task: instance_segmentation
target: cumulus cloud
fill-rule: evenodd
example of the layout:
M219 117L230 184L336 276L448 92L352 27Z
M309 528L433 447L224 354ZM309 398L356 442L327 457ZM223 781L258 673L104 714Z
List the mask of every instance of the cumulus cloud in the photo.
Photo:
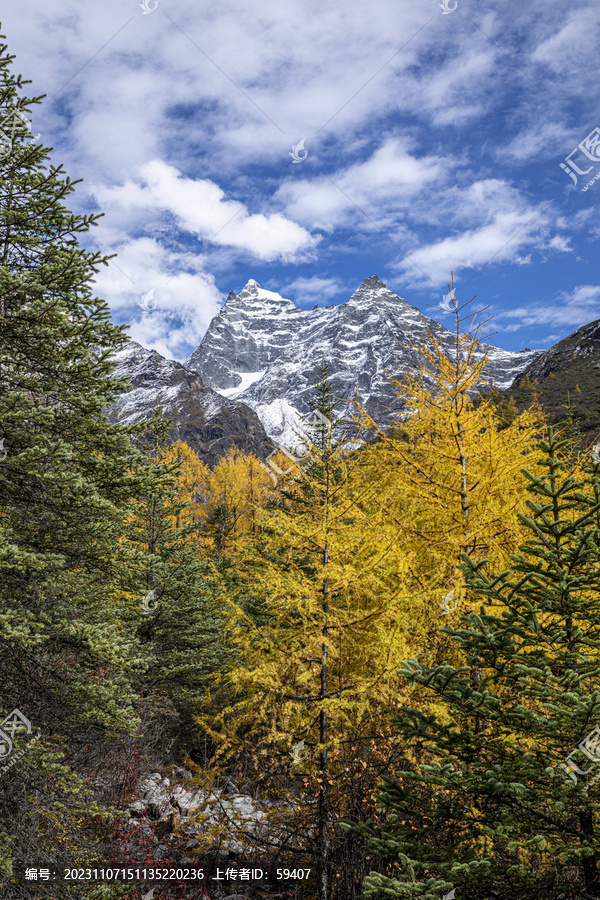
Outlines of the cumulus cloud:
M153 348L168 358L185 359L196 347L214 315L218 313L223 300L212 275L204 270L201 256L194 254L172 253L153 238L140 238L116 244L118 259L110 262L109 267L101 267L96 277L95 291L99 297L109 298L115 318L120 324L128 324L130 336L146 347Z
M62 0L59 10L46 0L22 0L3 9L2 24L17 70L33 80L29 93L46 93L48 100L34 110L33 127L73 178L85 179L70 200L75 210L101 209L107 214L93 236L103 249L120 251L102 287L117 316L131 317L140 339L159 341L174 355L191 334L196 341L229 288L254 276L278 290L292 284L299 302L337 298L337 285L356 279L373 271L401 272L415 292L447 280L450 272L489 266L527 267L560 254L567 266L598 234L597 226L583 215L594 195L581 193L575 208L571 183L557 164L598 122L589 76L596 64L599 18L594 0L575 0L568 8L558 0L531 0L526 4L489 7L475 0L460 0L455 14L444 16L432 0L383 0L371 6L355 3L325 7L317 0L288 4L266 0L258 7L237 0L202 8L193 0L161 1L150 16L119 0L93 4ZM139 284L173 278L182 290L168 302L181 311L182 321L159 305L152 315L136 306ZM304 137L309 157L299 165L291 164L289 150ZM308 262L319 272L297 276L286 267Z
M591 321L600 318L600 284L583 284L575 287L572 291L562 292L552 301L534 303L530 306L501 311L496 317L496 321L500 323L510 323L504 325L506 331L511 332L517 331L524 327L555 325L574 330ZM557 339L555 334L552 339Z
M223 190L211 180L185 177L174 167L161 160L154 160L141 167L139 180L129 180L120 186L112 187L97 186L93 191L105 210L120 209L129 219L133 216L140 218L139 213L172 214L178 227L201 239L221 245L232 246L248 252L259 258L269 260L276 258L290 259L313 248L318 240L303 228L279 213L264 214L258 213L251 214L245 205L226 198Z

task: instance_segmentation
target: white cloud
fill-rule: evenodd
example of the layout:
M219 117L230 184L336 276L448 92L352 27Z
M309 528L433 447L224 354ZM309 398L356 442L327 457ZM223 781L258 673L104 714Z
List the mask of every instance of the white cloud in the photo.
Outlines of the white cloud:
M547 248L555 250L562 252L572 252L572 247L570 246L570 242L571 238L566 238L561 235L554 235L547 243Z
M498 65L497 52L481 33L470 31L458 35L456 45L442 55L437 65L417 68L402 74L398 81L398 88L402 91L400 104L420 118L426 119L438 128L456 129L481 116L489 109L497 90L495 83Z
M282 286L282 292L300 306L305 307L316 304L322 305L327 300L338 295L344 291L344 286L340 278L315 275L307 277L298 277Z
M532 205L515 189L497 178L473 183L465 190L453 189L453 212L451 220L456 225L462 226L459 232L411 250L409 256L396 264L396 269L403 272L417 284L421 279L416 269L434 281L445 283L451 271L457 272L491 263L510 262L522 265L529 263L530 257L522 252L532 246L543 247L548 217L543 204Z
M155 349L167 358L184 359L197 347L212 318L219 312L223 299L214 282L214 278L203 270L203 259L197 254L170 253L157 241L150 237L125 241L117 246L118 258L105 267L100 267L96 279L95 293L109 299L116 320L121 324L129 324L129 335L144 346ZM147 302L146 309L142 306L143 299L151 290L154 294Z
M546 106L542 115L538 114L529 116L526 125L507 143L499 147L496 155L499 160L511 159L520 162L532 160L541 165L547 165L550 160L556 156L556 166L569 150L569 137L570 129L566 128L564 123L559 123L548 119L548 110Z
M493 222L475 229L468 229L462 233L422 247L410 253L410 259L435 281L441 281L451 271L457 272L466 268L478 267L494 259L498 262L509 260L515 256L519 248L531 240L527 228L531 215L516 212L510 213L503 213L496 216ZM399 265L400 269L412 271L411 261L405 260Z
M499 263L534 265L535 251L569 253L574 234L598 237L598 228L573 207L565 217L542 207L561 159L597 123L590 77L596 66L599 18L594 0L575 0L569 7L555 0L536 0L489 9L474 0L460 0L455 14L444 17L433 0L384 0L372 5L356 2L325 6L318 0L293 5L267 0L256 6L234 0L202 7L192 0L161 1L153 15L143 16L136 0L103 0L102 4L21 0L2 11L9 49L18 55L14 68L35 81L28 92L48 94L43 106L35 109L33 126L73 178L85 178L69 205L88 211L90 197L107 213L92 237L121 256L102 277L103 291L117 313L134 322L138 338L162 343L171 355L200 335L222 298L209 271L246 278L257 260L272 266L255 274L263 281L275 267L313 259L320 274L296 279L277 271L278 282L315 301L336 296L336 284L346 281L348 255L364 253L365 271L392 269L399 254L388 240L372 240L378 229L410 254L421 269L443 285L450 271ZM135 304L149 281L160 285L175 273L168 304L146 315ZM306 138L308 161L293 166L287 153L302 138ZM394 266L418 287L425 278L406 260ZM589 125L573 140L569 115ZM135 290L116 266L133 275ZM533 175L520 164L535 161Z
M400 205L404 206L427 185L435 181L453 165L450 161L427 156L418 158L409 152L407 141L392 137L386 139L366 160L354 163L333 173L330 177L324 175L300 181L287 179L276 194L276 198L284 207L288 215L310 227L326 229L346 224L353 220L359 220L368 227L368 217L373 215L375 206L378 225L384 224L387 212L393 212Z
M574 75L586 61L595 66L597 62L597 55L600 32L600 23L597 7L591 4L582 8L570 9L564 6L565 14L557 30L549 37L539 43L530 56L534 62L543 63L551 69L567 77Z
M600 317L600 285L593 285L585 284L576 286L572 291L560 293L554 302L539 302L527 307L522 306L511 310L503 310L496 315L495 319L498 323L518 319L518 322L513 322L505 326L504 331L513 332L525 327L553 325L575 330Z
M152 214L172 214L178 227L198 237L219 245L232 246L249 252L258 258L269 260L276 258L291 259L314 248L318 240L297 224L279 213L267 215L249 213L246 205L225 198L224 191L211 180L184 177L176 168L157 159L142 166L139 181L128 180L121 186L107 188L100 185L92 189L96 198L107 211L117 210L117 217L122 213L130 224Z
M417 40L395 53L431 17L427 0L383 0L373 8L358 5L325 8L316 0L294 5L265 0L258 9L237 1L201 11L193 0L180 0L175 8L161 2L154 13L143 17L135 1L125 8L121 0L106 0L101 6L62 0L60 13L44 0L22 0L16 8L3 10L3 22L11 47L17 51L17 66L34 79L34 90L47 92L49 100L42 114L57 148L69 165L76 161L98 176L123 178L150 158L165 158L184 171L190 156L204 157L208 172L234 172L247 163L290 165L286 151L303 136L312 135L331 119L323 136L339 135L346 139L363 123L399 104L394 85L402 70L416 63L422 44ZM386 59L395 59L376 74Z

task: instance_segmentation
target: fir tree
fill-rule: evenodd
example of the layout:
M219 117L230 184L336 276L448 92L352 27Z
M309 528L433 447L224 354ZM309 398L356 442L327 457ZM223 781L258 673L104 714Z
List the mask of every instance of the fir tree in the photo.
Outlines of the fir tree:
M179 441L168 448L168 423L157 408L136 442L143 451L144 488L131 506L133 512L126 537L135 555L127 569L124 587L132 597L131 617L137 621L143 648L148 657L148 666L140 686L144 695L165 695L170 698L181 718L173 751L182 750L192 754L195 730L191 730L192 718L198 711L210 676L224 669L228 655L220 636L225 619L209 577L209 565L202 555L199 534L202 524L198 505L192 500L202 488L201 481L206 475L205 468L188 446Z
M4 453L0 457L0 719L16 708L42 733L39 741L0 778L0 869L9 873L14 861L53 857L57 863L91 860L95 845L91 817L108 815L92 801L90 777L116 764L121 736L136 736L139 719L133 682L146 663L136 641L136 624L123 622L120 580L123 558L120 550L128 504L141 485L131 474L130 429L112 426L103 412L125 384L112 376L114 354L127 340L122 328L111 325L107 304L93 295L93 277L108 258L80 249L78 240L95 222L95 217L74 215L63 205L75 186L59 167L49 164L47 149L31 142L29 131L20 125L40 98L23 97L24 80L11 74L11 58L4 43L0 47L0 98L4 133L14 130L12 142L2 144L0 156L0 433ZM7 130L7 118L18 124ZM15 749L24 748L22 735Z
M374 874L365 879L365 898L416 897L432 900L454 887L458 896L478 900L529 900L600 896L598 815L600 811L600 786L596 774L600 752L600 464L590 463L581 477L570 475L560 454L565 445L548 429L547 441L541 443L543 474L525 473L529 479L528 514L519 516L529 536L507 570L489 574L487 560L474 561L464 554L462 566L469 596L484 603L479 612L462 616L458 627L443 629L465 658L465 667L446 663L429 667L413 659L402 667L408 681L436 699L440 712L429 714L405 706L393 722L407 749L403 770L384 778L379 795L381 821L365 826L344 825L371 838L370 849L399 865L395 878Z

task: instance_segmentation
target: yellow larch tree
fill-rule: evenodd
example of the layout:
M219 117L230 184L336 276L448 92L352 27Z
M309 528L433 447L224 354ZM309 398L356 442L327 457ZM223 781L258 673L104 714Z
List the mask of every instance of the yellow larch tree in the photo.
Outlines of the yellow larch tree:
M398 704L398 666L406 654L411 625L405 609L395 601L396 583L390 588L388 570L393 547L374 546L371 537L372 522L365 513L378 487L360 474L360 456L345 451L336 420L336 405L323 363L312 411L319 419L309 429L299 475L266 510L239 566L248 586L260 601L252 615L231 600L228 632L240 658L230 671L231 703L222 709L207 695L204 714L197 719L216 743L213 771L243 760L244 776L279 801L272 814L294 832L294 850L307 855L318 867L318 896L324 900L343 895L349 888L329 879L346 837L333 828L339 815L369 815L369 792L356 786L368 768L371 788L387 762L381 754L397 752L386 723Z
M507 425L499 419L493 399L477 389L486 380L489 362L476 327L461 333L461 309L454 299L454 344L448 349L432 330L416 348L422 363L417 373L391 379L396 393L404 407L392 428L383 430L362 409L359 417L362 426L378 436L365 450L365 465L379 486L377 512L381 520L373 540L380 541L382 531L393 534L396 549L411 570L403 588L424 623L445 624L454 612L459 613L464 600L463 580L458 567L464 552L476 559L486 557L496 566L506 565L524 537L517 513L526 511L526 480L521 470L538 471L538 442L544 430L544 414L536 402Z
M186 504L184 509L177 515L176 528L200 521L205 517L205 504L204 489L210 474L210 470L200 459L195 451L185 442L177 440L168 447L162 454L162 461L166 463L178 463L177 476L177 498L180 503Z
M274 487L262 461L251 453L246 453L234 445L218 462L213 468L205 471L202 484L205 524L204 533L207 548L221 560L226 554L238 558L243 551L248 536L256 532L262 509Z

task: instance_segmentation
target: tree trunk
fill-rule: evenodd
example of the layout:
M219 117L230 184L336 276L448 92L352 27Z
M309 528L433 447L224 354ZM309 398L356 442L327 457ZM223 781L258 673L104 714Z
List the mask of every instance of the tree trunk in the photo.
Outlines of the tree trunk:
M328 865L329 861L328 818L328 755L326 746L328 735L327 726L328 726L326 710L321 707L320 714L320 734L319 738L321 746L319 770L320 776L320 784L318 804L318 855L319 859L318 880L318 900L327 900L328 894ZM327 644L324 640L322 648L321 687L321 700L327 699ZM328 622L328 607L327 578L323 585L323 637L327 638ZM326 546L324 553L324 561L326 565L328 551Z
M600 879L597 866L598 858L596 853L583 859L583 868L586 892L590 897L600 897ZM581 834L582 842L587 843L593 843L594 833L593 817L591 812L587 811L580 811L579 816L582 835Z

